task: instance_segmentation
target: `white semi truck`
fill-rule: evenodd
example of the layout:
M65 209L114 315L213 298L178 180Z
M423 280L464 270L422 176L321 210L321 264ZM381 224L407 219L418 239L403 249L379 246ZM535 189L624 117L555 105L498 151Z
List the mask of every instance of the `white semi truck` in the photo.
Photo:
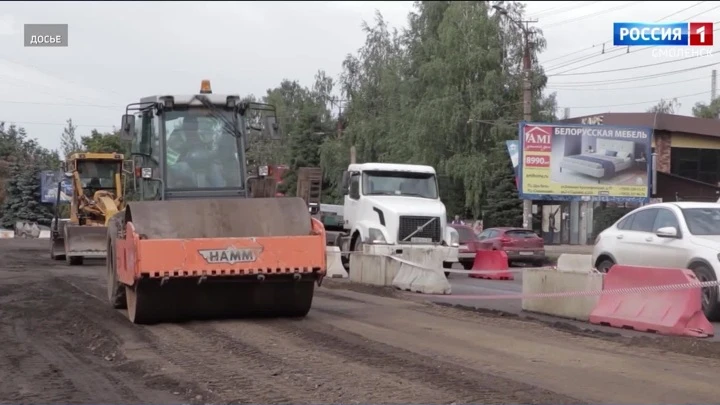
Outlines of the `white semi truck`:
M338 224L337 232L332 232L333 227L328 226L328 244L338 246L343 253L343 262L347 267L350 251L363 251L363 245L371 244L385 247L384 251L396 253L411 249L422 249L433 254L429 256L440 258L441 263L436 263L448 268L458 260L459 237L457 231L447 225L447 216L446 209L440 198L436 174L434 167L421 165L380 163L351 164L343 174L342 188L344 195L344 203L342 207L322 204L321 211L325 214L337 214L342 211L342 219Z

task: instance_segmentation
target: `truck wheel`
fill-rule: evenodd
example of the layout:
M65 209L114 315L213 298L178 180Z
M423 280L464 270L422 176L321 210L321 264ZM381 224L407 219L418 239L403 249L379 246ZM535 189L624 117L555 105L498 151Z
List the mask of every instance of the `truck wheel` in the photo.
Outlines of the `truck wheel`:
M66 256L66 261L68 265L73 266L77 266L82 265L84 261L84 257L80 256Z
M114 218L109 222L108 233L106 265L106 279L108 300L115 309L127 309L127 303L124 286L119 283L117 277L115 243L117 236L117 231L118 227L116 218Z
M443 262L443 268L447 269L451 269L453 264L453 262ZM451 273L447 271L444 273L447 279L448 278L449 278Z
M67 257L63 254L56 254L55 251L55 239L50 238L50 256L51 260L65 260Z
M718 303L718 286L712 287L703 287L701 291L702 309L709 321L713 322L720 321L720 303ZM692 265L692 270L700 282L709 282L716 281L715 273L704 264Z
M353 245L353 249L352 250L356 252L363 252L363 243L359 234L355 239L355 241Z

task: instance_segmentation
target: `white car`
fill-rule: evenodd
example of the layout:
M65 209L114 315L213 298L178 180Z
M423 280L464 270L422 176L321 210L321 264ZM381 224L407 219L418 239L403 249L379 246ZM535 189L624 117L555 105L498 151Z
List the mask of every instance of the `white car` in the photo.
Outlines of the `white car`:
M671 202L648 205L638 208L627 214L614 224L599 234L595 241L592 260L597 270L607 272L613 264L691 269L700 281L716 281L720 276L720 203L678 202ZM708 319L712 321L720 321L720 289L716 286L702 289L702 307Z

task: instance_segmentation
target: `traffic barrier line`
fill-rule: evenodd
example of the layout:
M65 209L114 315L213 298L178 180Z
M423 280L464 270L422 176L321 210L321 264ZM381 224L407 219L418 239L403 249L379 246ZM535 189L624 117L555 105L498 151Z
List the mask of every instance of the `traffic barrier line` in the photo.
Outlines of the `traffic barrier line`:
M507 299L529 299L552 298L581 297L593 296L633 294L652 292L669 291L720 286L720 281L707 281L703 282L697 282L657 286L637 287L633 288L613 289L597 291L556 292L558 293L510 294L484 295L429 295L433 297L441 297L447 299L478 300Z
M472 273L477 274L488 273L492 274L500 272L507 272L520 273L524 271L537 269L542 268L555 268L552 266L544 266L546 267L520 268L515 268L504 270L471 270L449 269L444 268L440 271L458 274L468 274ZM355 251L341 251L340 254L361 253L368 256L384 256L393 258L398 259L398 257L394 255L381 254L373 253L367 253ZM428 270L432 270L434 271L438 269L435 269L419 265L411 262L407 262L407 263L417 267L422 268ZM336 254L339 252L333 252Z

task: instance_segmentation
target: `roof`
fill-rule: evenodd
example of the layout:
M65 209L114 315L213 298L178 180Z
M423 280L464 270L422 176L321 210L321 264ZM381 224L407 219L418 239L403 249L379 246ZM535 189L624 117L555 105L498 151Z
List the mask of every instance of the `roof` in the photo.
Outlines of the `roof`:
M149 96L141 98L141 102L161 102L162 98L169 96L173 97L174 103L178 105L186 105L189 103L193 106L202 106L202 104L199 100L193 99L196 95L194 94L163 94L159 95ZM228 96L239 100L240 98L239 94L213 94L196 94L200 96L205 96L213 104L226 105Z
M680 115L656 113L646 113L605 113L571 118L558 121L564 123L570 123L581 124L591 118L603 125L632 126L640 126L647 127L662 131L677 132L708 136L720 137L720 120L706 119Z
M381 171L411 172L435 174L435 170L432 166L422 165L403 164L387 163L363 163L361 164L350 164L349 170L368 171L376 170Z
M534 232L533 230L519 227L492 227L486 229L492 229L504 231L529 231Z
M668 205L675 205L682 209L688 208L686 209L695 208L720 208L720 204L713 202L673 202L669 203L663 203L663 205L667 204ZM653 204L650 206L661 205L659 204Z

